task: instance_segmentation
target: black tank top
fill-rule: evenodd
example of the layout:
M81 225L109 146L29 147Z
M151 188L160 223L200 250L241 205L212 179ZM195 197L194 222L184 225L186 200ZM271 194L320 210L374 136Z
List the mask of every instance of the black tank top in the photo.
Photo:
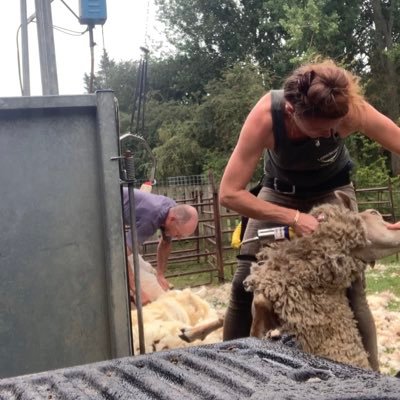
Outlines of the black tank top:
M348 151L344 144L344 140L336 133L329 138L319 138L317 142L315 139L307 138L303 140L290 140L285 127L284 118L284 109L285 103L283 90L271 90L271 107L273 127L273 132L275 145L273 150L266 150L264 158L264 170L267 177L275 178L293 185L305 187L314 187L333 178L336 175L346 169L350 170L352 166Z

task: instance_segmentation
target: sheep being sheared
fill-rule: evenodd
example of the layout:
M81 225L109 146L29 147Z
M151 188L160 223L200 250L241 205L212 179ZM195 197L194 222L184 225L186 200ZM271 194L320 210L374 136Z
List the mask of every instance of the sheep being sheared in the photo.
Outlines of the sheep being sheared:
M220 320L216 311L204 300L188 288L183 290L171 290L163 294L154 301L143 307L143 324L145 348L146 353L162 350L216 342L221 341L221 331L215 331L203 341L196 340L189 344L187 340L182 340L180 337L185 330L194 327L201 326L210 322L215 325L215 321ZM139 350L138 327L137 314L134 309L131 313L135 353L138 354Z
M146 261L142 256L143 255L138 254L138 259L140 272L141 294L143 304L154 301L155 300L166 292L160 285L157 279L156 275L156 271L153 267L150 262ZM129 267L128 275L128 279L132 281L131 287L134 287L134 270L132 266L134 265L132 253L128 258L128 269ZM132 297L134 300L134 293L132 293Z
M280 326L281 332L293 334L304 351L345 363L370 369L368 361L346 293L352 282L365 271L368 262L396 252L400 250L400 231L387 230L381 214L374 210L369 210L359 213L334 205L327 204L316 207L310 213L315 216L324 215L324 219L312 235L293 239L271 248L265 248L257 255L258 263L253 265L251 273L244 283L247 289L254 292L252 311L253 319L251 330L251 336L263 337L272 329ZM347 201L345 193L338 193L343 200Z

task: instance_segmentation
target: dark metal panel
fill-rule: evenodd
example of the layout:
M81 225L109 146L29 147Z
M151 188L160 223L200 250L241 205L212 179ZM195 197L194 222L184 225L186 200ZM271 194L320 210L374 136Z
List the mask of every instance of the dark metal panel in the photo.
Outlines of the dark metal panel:
M32 98L0 99L0 165L0 219L2 223L0 240L0 377L10 376L81 364L130 354L128 304L124 263L118 165L101 159L117 152L113 93L108 92L97 95L105 99L96 104L96 95ZM100 107L111 107L110 121L101 116L108 112ZM102 139L103 134L115 140Z

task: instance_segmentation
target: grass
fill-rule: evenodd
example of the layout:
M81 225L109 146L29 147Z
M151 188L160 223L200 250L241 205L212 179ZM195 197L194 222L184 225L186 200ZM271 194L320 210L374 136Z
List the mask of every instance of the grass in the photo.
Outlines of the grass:
M389 304L388 309L392 311L400 311L400 264L395 255L382 260L378 263L385 265L385 268L375 269L369 268L366 274L367 288L367 294L380 293L386 291L393 293L399 300L394 301ZM218 285L218 276L217 271L207 272L201 272L210 268L210 264L203 260L199 264L195 261L187 263L172 263L168 265L168 275L172 275L184 273L193 273L190 275L183 275L169 278L169 281L173 284L175 288L181 289L187 287L192 287L211 284ZM231 281L234 268L229 265L225 267L224 275L226 281Z
M182 289L186 287L193 287L202 285L206 285L216 280L217 273L216 271L208 272L210 271L204 272L203 271L211 268L210 264L205 260L203 260L198 263L195 261L187 261L184 263L168 263L167 277L169 282L173 284L176 289ZM171 276L172 275L179 275L177 276Z
M398 297L400 297L400 266L388 266L383 270L375 271L372 269L366 273L367 279L367 293L379 293L385 291L390 291Z
M389 303L388 310L393 311L400 311L400 262L394 257L396 256L381 260L381 262L385 267L382 269L376 270L372 268L368 270L366 275L367 285L367 294L378 293L388 291L394 294L398 299Z
M176 289L182 289L186 287L192 287L204 285L218 285L218 274L217 270L202 272L213 267L206 261L202 260L201 262L191 261L183 263L169 263L168 266L167 275L168 281L172 283ZM226 282L232 281L233 273L231 266L227 265L224 271L224 277ZM174 276L170 275L178 275L180 274L184 274L186 275Z

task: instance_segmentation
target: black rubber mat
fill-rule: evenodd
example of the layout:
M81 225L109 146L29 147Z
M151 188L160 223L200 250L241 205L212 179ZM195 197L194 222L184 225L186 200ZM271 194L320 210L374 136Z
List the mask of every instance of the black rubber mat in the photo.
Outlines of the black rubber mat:
M210 345L173 350L145 355L125 358L64 369L0 380L0 399L49 399L157 399L180 400L212 399L218 400L247 399L295 400L299 399L354 400L400 400L400 379L332 362L305 354L288 343L264 341L250 338Z

